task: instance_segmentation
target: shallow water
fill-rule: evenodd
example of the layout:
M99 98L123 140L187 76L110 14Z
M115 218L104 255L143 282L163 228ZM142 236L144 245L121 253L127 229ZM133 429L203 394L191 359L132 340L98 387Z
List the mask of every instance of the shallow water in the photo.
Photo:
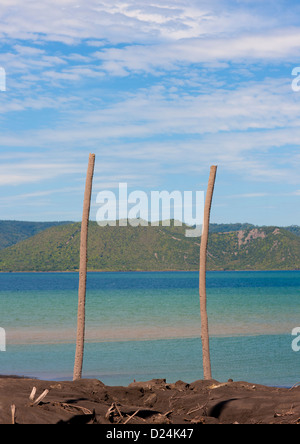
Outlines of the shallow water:
M87 319L84 376L100 378L104 383L126 385L136 379L166 378L170 382L180 379L190 382L202 378L198 273L188 272L134 273L89 273L87 295ZM289 386L299 382L300 353L293 352L291 330L300 324L300 272L210 272L207 279L213 377L223 381L229 378L248 380L255 383ZM19 374L49 379L71 379L75 349L77 305L78 273L5 273L0 275L0 327L5 328L7 336L7 352L0 352L0 373L5 374Z

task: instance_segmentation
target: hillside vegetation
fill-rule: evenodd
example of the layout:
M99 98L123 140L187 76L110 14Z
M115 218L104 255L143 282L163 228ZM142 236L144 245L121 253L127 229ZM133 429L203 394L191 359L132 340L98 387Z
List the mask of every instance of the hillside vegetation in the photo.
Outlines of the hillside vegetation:
M16 244L21 241L31 237L38 233L47 229L52 226L56 226L68 223L69 222L35 222L13 221L0 221L0 250Z
M181 270L199 270L199 256L200 238L185 238L185 227L130 227L99 227L95 222L91 222L89 228L88 270L93 271L120 271ZM288 230L274 227L256 227L243 225L244 229L217 232L212 228L209 240L208 253L208 270L287 270L300 269L300 237ZM80 222L52 227L40 232L36 235L0 251L0 271L77 271L79 266Z

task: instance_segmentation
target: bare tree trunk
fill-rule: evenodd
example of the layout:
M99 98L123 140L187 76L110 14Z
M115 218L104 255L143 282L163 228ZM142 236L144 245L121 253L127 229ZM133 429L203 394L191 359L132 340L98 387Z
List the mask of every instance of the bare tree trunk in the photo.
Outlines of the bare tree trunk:
M79 284L78 297L78 308L77 331L76 349L74 369L73 380L81 379L82 374L85 332L85 312L86 292L87 270L87 254L88 232L91 196L95 161L95 154L90 154L89 159L86 182L84 198L82 222L81 227L80 256Z
M203 353L203 365L204 379L208 380L212 379L209 342L209 334L208 321L207 308L206 285L207 254L207 250L209 233L210 213L217 170L217 166L212 166L210 170L210 174L205 204L203 226L203 230L201 238L200 257L199 289L200 299L201 325L202 355Z

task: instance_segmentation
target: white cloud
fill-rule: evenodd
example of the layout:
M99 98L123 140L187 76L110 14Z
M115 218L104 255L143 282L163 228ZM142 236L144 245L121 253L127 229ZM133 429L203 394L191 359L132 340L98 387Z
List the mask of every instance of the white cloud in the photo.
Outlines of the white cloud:
M47 155L42 156L42 162L27 161L21 162L10 162L7 160L0 165L0 186L9 186L7 185L15 186L49 180L66 175L82 173L82 167L80 163L77 164L73 162L59 161L56 163L46 162Z
M288 127L297 130L299 125L300 111L297 98L290 90L289 80L283 79L273 80L267 79L263 82L246 82L234 90L222 88L214 90L211 86L206 94L175 93L166 87L142 89L134 94L126 95L114 104L95 107L93 111L85 110L75 111L69 114L70 121L53 129L40 130L35 133L33 144L43 144L47 141L51 142L75 144L93 143L97 140L128 138L139 138L166 134L173 135L180 134L198 136L211 133L228 133L236 131L279 129ZM294 144L296 140L293 131L285 135L287 142L292 139ZM31 143L25 133L22 138L21 144ZM72 100L66 106L72 107Z
M140 90L135 93L126 94L118 101L110 106L101 104L92 111L73 109L72 100L64 102L61 96L57 102L58 107L64 104L65 112L61 122L50 128L24 130L14 134L2 133L0 137L0 145L8 147L26 147L37 150L44 149L53 153L63 150L77 157L81 151L96 149L102 158L113 159L113 164L107 166L108 171L122 168L118 159L134 159L139 162L139 167L146 172L149 167L149 163L156 159L152 171L155 176L163 172L158 166L160 162L172 165L173 171L184 166L185 171L197 172L212 161L218 162L226 170L264 181L268 181L296 183L298 179L298 170L300 162L299 149L300 131L299 127L300 111L297 95L290 90L289 79L268 79L261 82L245 82L234 90L209 86L206 94L189 94L184 90L163 86ZM48 168L36 168L32 175L33 166L29 168L30 174L24 174L24 164L18 167L19 172L18 177L6 175L7 171L3 170L2 182L20 183L32 180L41 180L63 174L63 168L57 168L49 162ZM282 155L289 149L289 156ZM130 167L126 173L130 175Z
M35 191L36 184L83 181L88 151L96 151L101 177L95 177L95 190L107 185L114 187L122 178L135 186L157 184L169 174L199 175L212 163L219 163L221 171L251 182L292 184L293 189L299 189L300 96L291 91L291 79L278 71L285 63L287 68L300 57L300 26L283 1L234 1L164 0L155 1L137 0L118 1L104 0L26 0L2 0L0 12L2 44L0 63L7 71L7 93L0 95L0 147L5 154L0 154L0 186L27 187L16 194L29 200L51 196L47 190ZM243 192L244 197L269 197L269 188L258 192ZM22 157L21 149L31 151Z
M296 61L300 54L300 28L294 29L281 29L268 33L240 34L234 37L199 38L185 39L174 42L163 42L151 45L131 45L120 49L112 48L105 48L93 54L102 64L102 69L112 75L128 75L132 73L138 73L145 72L153 74L157 71L179 71L183 65L198 64L206 65L213 63L230 61L230 62L250 64L256 62L262 63L284 61Z
M153 3L141 0L128 0L124 2L113 0L45 0L41 3L34 0L28 0L24 2L20 0L2 0L0 13L1 27L1 32L4 38L21 39L27 39L39 41L58 41L69 44L85 39L96 40L105 40L113 43L157 41L162 40L173 40L195 38L201 36L213 36L227 34L232 35L243 30L253 30L266 29L277 24L285 13L284 7L280 18L269 14L259 14L246 5L233 8L230 1L223 1L171 0L161 0Z
M130 0L126 2L89 0L65 0L61 2L46 0L41 4L34 0L29 0L25 3L20 0L15 0L11 3L5 1L0 12L1 30L5 42L23 40L23 43L13 44L11 49L3 52L0 56L0 65L6 67L10 75L19 74L19 81L25 85L36 85L38 80L39 88L48 84L56 86L91 78L100 78L106 75L123 77L133 74L152 74L158 77L162 73L172 72L174 76L180 76L182 72L192 65L214 68L225 66L229 62L243 63L245 67L252 63L261 63L296 60L300 55L300 27L282 26L281 21L267 14L260 15L248 8L228 8L228 2L197 2L196 0L171 2L166 0L155 3L135 0ZM63 43L75 49L69 54L57 50L54 54L47 44L50 40ZM76 48L75 43L86 43L85 48ZM93 53L91 45L98 45L98 50Z

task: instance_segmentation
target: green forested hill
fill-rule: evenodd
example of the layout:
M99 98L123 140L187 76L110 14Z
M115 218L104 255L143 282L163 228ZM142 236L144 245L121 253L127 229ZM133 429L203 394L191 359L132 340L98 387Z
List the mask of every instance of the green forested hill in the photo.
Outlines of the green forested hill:
M89 229L89 242L88 267L90 271L100 270L105 271L150 270L199 270L199 246L200 240L196 238L185 238L185 227L99 227L95 222L91 222ZM208 269L213 270L283 270L300 269L300 236L282 228L270 227L257 228L242 226L246 228L235 231L211 232L208 251ZM74 271L79 268L80 223L74 223L60 226L54 226L10 247L0 251L0 271Z
M286 229L294 234L295 234L299 236L300 236L300 226L292 225L293 226L286 227Z
M68 222L34 222L12 221L0 221L0 250L6 248L30 237L31 237L40 232L47 229L52 226L55 226L67 223Z
M273 227L263 227L222 234L218 233L210 235L209 250L209 267L212 269L221 269L224 263L224 269L231 270L289 270L300 269L300 237L285 229Z

